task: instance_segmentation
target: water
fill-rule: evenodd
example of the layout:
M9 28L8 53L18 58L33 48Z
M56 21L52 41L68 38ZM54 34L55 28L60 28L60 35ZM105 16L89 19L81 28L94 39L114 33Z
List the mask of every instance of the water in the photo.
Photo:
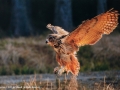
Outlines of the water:
M9 84L14 83L12 84L19 83L24 81L28 82L32 80L33 79L35 79L37 81L42 81L40 82L45 81L55 81L57 77L58 78L61 80L64 80L65 79L65 75L63 75L59 77L58 77L54 74L37 74L35 75L19 75L5 76L0 76L0 84ZM99 81L103 81L105 77L107 81L110 80L114 80L112 79L119 80L120 80L120 71L105 71L103 72L88 72L80 73L77 78L78 81L85 83L93 83ZM66 77L68 81L70 79L71 75L69 75L71 74L67 75L67 77Z

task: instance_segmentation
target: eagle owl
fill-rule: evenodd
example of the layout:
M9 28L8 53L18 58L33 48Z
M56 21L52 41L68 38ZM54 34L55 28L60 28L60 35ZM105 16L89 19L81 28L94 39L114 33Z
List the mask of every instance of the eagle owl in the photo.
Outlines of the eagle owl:
M49 34L46 40L46 43L51 46L52 46L56 53L56 59L59 65L58 67L54 68L54 72L60 75L64 72L69 73L67 72L71 72L72 74L77 76L79 72L80 68L80 64L77 59L76 54L79 49L79 47L86 45L92 45L96 43L96 42L100 40L103 34L109 34L117 27L118 23L118 15L119 15L118 11L112 9L95 17L90 20L83 21L75 30L70 33L67 31L58 26L54 26L50 24L47 25L47 28L51 30L53 33L54 34Z

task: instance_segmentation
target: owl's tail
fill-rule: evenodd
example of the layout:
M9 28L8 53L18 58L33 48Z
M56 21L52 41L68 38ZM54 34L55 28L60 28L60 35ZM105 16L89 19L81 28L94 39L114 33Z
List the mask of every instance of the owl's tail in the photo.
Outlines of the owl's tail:
M66 67L66 71L68 71L69 73L69 70L72 74L77 76L79 72L80 68L80 64L75 56L76 55L71 55L70 57L71 61L68 63L67 63Z

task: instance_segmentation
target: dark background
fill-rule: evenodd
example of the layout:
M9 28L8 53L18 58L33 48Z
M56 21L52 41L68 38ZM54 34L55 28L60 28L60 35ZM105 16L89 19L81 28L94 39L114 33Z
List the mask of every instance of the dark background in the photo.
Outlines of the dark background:
M56 25L58 25L64 28L66 26L57 24L54 22L57 14L58 14L62 17L63 16L59 14L61 13L55 13L56 7L59 3L56 3L57 1L65 3L65 2L66 0L29 0L0 0L0 37L9 36L9 37L18 36L23 36L38 35L42 34L47 31L46 26L49 23ZM71 14L71 21L67 23L72 23L67 26L71 28L69 29L72 30L76 27L84 20L89 19L97 15L98 10L100 10L98 7L98 0L67 0L67 1L71 3L71 6L69 7L65 7L67 8L64 12L71 10L71 11L72 12L67 15ZM116 10L120 11L120 0L107 0L106 4L103 6L107 7L103 10L106 11L110 9L113 8ZM64 5L63 7L67 5L65 4ZM59 5L58 9L60 7ZM56 21L59 22L59 20Z

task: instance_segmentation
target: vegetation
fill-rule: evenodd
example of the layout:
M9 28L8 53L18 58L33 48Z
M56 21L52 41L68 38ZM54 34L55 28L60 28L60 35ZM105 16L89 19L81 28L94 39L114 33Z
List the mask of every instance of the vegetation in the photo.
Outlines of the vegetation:
M120 69L119 65L120 67L119 63L120 55L120 48L119 50L120 44L116 42L120 42L119 41L118 37L119 39L120 35L118 35L114 34L116 35L107 36L103 36L103 38L98 42L94 45L92 46L87 46L81 47L78 53L78 57L80 61L81 65L81 71L97 71L112 70L118 70Z
M15 74L25 74L42 73L47 73L52 72L52 69L55 65L56 64L54 60L55 56L53 51L52 50L49 46L45 45L45 41L44 40L41 35L41 37L34 37L22 38L24 37L16 38L9 38L1 39L0 42L0 74L3 75L10 74L8 75Z
M1 90L7 90L5 89L16 90L14 89L21 90L118 90L120 89L119 84L120 86L120 81L118 80L114 81L115 79L109 78L109 79L110 82L106 81L108 80L108 78L105 78L104 76L103 80L100 80L100 82L92 80L94 83L92 84L88 82L84 83L83 81L77 81L76 78L72 78L69 80L67 79L61 80L58 78L56 78L56 81L52 81L48 80L44 81L40 81L36 80L36 75L34 78L30 78L30 80L29 81L25 81L25 79L23 82L15 84L4 84L0 85ZM110 80L111 79L111 81Z
M55 59L55 53L52 48L45 44L45 37L41 36L37 37L28 37L10 38L6 38L0 39L0 75L11 75L16 74L14 75L25 74L44 73L52 73L55 66L57 66L57 63ZM118 35L113 35L105 37L105 36L96 44L92 46L87 46L81 47L79 51L77 56L79 60L81 65L81 70L79 71L97 71L112 70L116 70L120 69L120 65L119 61L120 57L120 49L119 51L120 44L118 43L119 41L120 35L116 34Z

